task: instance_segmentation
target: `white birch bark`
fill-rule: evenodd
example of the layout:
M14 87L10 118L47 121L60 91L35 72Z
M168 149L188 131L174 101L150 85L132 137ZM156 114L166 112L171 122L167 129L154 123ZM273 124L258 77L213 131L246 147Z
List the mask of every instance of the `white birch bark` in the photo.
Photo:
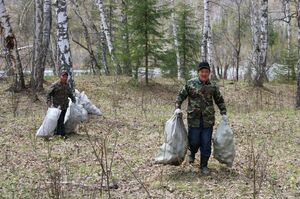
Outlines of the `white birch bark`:
M74 90L75 86L73 74L73 66L72 62L70 46L68 30L68 24L67 7L66 0L57 0L57 7L56 11L57 19L57 38L58 58L58 63L60 71L63 70L67 70L69 74L69 83L73 91Z
M213 49L213 41L212 34L210 26L210 23L209 26L208 31L207 48L207 61L209 64L211 68L211 77L214 81L215 80L217 79L216 72L214 64Z
M252 54L250 60L249 69L248 67L249 82L253 83L255 85L257 80L255 79L258 77L258 73L260 73L260 66L259 62L260 50L261 46L260 45L260 11L258 2L255 0L251 0L251 17L250 24L251 22L252 41ZM254 79L252 79L252 68L253 66L256 72Z
M105 75L110 75L110 71L108 65L106 55L107 49L105 34L103 28L103 27L100 23L100 33L101 49L101 62L104 67L105 73Z
M257 74L256 83L259 85L257 86L262 86L263 84L263 82L266 77L267 58L268 42L268 0L261 0L261 17L260 32L261 30L260 39L260 47L259 66L259 73Z
M15 90L19 90L25 88L25 82L21 63L18 51L17 42L11 26L4 2L4 0L0 0L0 33L2 37L3 35L4 41L4 47L7 52L7 57L9 65L9 66L12 70L14 78L14 85L11 87Z
M103 0L95 0L95 2L98 7L100 14L100 19L101 25L105 35L107 45L111 59L112 63L116 66L116 74L120 74L121 72L120 66L119 65L114 55L114 49L112 41L112 37L111 36L109 27L107 21L107 19L104 8Z
M209 0L204 0L204 21L203 32L201 45L201 49L202 61L207 61L208 57L208 45L209 27L210 20L209 15Z
M175 15L175 4L174 0L171 0L172 10L171 16L172 24L172 31L174 43L175 50L176 56L177 72L177 78L178 80L182 79L182 69L180 60L179 45L177 33L177 29Z

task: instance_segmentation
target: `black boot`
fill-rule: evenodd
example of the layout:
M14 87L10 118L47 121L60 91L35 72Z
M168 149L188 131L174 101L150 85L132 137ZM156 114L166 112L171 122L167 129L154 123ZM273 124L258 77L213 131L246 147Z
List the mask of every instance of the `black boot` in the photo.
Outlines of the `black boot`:
M209 157L201 155L200 166L200 171L201 175L206 176L210 174L210 170L208 168L208 163Z
M194 153L190 151L189 158L189 164L190 164L194 163L195 159L195 153Z

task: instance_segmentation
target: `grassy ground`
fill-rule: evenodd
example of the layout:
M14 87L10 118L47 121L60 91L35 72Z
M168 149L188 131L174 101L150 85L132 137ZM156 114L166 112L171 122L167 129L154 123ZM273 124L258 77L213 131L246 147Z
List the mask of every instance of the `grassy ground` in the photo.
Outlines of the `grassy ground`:
M262 187L258 198L300 198L300 111L293 110L295 88L289 85L267 84L266 89L258 90L248 87L242 83L234 84L227 82L220 82L221 90L225 97L228 107L230 124L235 133L236 151L237 155L233 168L229 169L219 164L213 157L209 163L212 170L212 175L208 177L200 177L198 171L199 157L194 165L189 165L185 162L180 166L170 166L154 165L153 159L163 141L163 131L166 120L171 117L174 109L174 100L180 84L168 79L154 79L149 87L137 86L127 78L120 78L115 84L113 77L76 77L77 88L85 92L91 99L104 113L104 117L91 116L88 122L79 126L78 133L65 141L53 137L49 142L35 138L36 131L42 121L46 111L45 94L38 94L39 101L35 101L32 94L25 92L13 95L5 90L8 86L8 82L2 80L0 86L0 98L1 102L0 111L0 198L56 198L59 194L61 198L108 198L110 194L112 198L144 198L148 196L147 191L154 198L253 198L254 182L257 190ZM107 157L107 161L103 161L104 169L111 173L110 184L117 184L119 188L109 191L101 191L99 187L103 174L100 163L97 159L96 154L101 154L101 146L106 146L103 157ZM53 80L48 79L46 84L47 88ZM217 124L221 118L217 114Z

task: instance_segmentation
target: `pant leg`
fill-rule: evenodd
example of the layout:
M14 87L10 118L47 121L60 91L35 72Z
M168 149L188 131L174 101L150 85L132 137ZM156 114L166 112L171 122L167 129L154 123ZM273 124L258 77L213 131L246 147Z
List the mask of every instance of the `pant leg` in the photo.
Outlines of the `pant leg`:
M62 111L58 120L57 129L57 135L60 135L65 136L64 120L66 112L66 110L62 110Z
M200 148L201 156L204 156L209 158L211 154L212 134L213 130L212 126L211 128L204 128L202 125L201 129L200 138Z
M192 154L193 152L193 154L197 153L198 150L200 145L200 128L192 127L190 127L188 133L189 148Z

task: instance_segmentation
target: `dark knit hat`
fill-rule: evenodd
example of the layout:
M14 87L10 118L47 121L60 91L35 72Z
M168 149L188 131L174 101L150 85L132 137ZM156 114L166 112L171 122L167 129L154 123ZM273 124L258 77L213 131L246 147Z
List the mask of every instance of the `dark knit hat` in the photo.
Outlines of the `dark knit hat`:
M199 66L198 67L198 71L200 71L202 69L208 69L210 72L210 68L209 63L204 61L205 62L200 62Z

